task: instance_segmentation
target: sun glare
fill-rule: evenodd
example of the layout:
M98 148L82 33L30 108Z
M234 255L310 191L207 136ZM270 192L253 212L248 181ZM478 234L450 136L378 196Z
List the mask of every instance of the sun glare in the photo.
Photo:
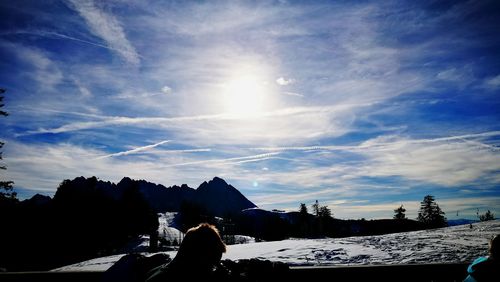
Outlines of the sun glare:
M261 79L253 75L245 75L236 77L229 80L224 84L223 103L225 112L228 113L243 117L249 117L254 116L262 112L266 107L269 102L268 91L266 88L266 83Z

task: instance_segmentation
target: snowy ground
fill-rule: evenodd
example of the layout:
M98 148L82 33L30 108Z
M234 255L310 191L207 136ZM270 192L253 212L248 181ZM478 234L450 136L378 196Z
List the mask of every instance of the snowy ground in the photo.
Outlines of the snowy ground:
M159 227L158 232L159 236L164 238L171 243L175 241L180 242L182 239L184 235L177 227L174 220L177 213L175 212L167 212L169 213L160 214L158 219L159 221Z
M447 262L470 262L479 256L487 255L488 241L495 235L500 234L500 220L473 224L471 229L468 224L439 229L374 236L353 237L333 239L292 239L280 241L230 245L223 259L236 260L240 259L255 258L284 262L293 265L349 265L374 264L442 263ZM60 268L54 271L106 270L123 255L108 257L100 258ZM174 258L175 251L165 252Z
M258 258L284 262L295 265L348 265L371 264L394 264L460 262L469 262L478 256L487 255L488 243L489 239L500 232L500 220L474 224L472 230L466 225L430 230L374 236L353 237L332 239L293 239L281 241L229 246L227 254L223 258L231 259Z

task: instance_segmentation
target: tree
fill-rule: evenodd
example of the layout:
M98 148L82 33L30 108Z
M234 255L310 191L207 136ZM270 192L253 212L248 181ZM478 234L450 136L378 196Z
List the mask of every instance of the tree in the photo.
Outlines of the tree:
M318 217L322 218L331 217L332 215L331 211L327 206L323 206L319 205L319 203L317 199L313 205L312 204L312 209L315 216ZM302 209L302 205L301 203L301 207Z
M318 217L319 216L321 218L328 218L332 216L331 209L326 206L321 206L319 209Z
M314 215L319 216L319 208L320 208L318 200L316 200L314 204L312 206L312 210L314 214Z
M406 210L403 206L402 204L400 207L394 210L395 214L393 218L397 220L401 220L406 219L406 218L405 214Z
M0 108L1 108L5 105L3 104L2 103L4 98L3 94L7 91L4 89L0 88ZM8 113L2 110L0 110L0 116L8 116Z
M441 210L439 206L435 201L434 196L426 195L421 203L420 210L419 209L417 220L432 228L443 227L447 225L447 221L444 215L445 213Z
M299 238L300 237L308 237L310 234L310 216L308 212L308 209L305 203L301 203L300 205L299 212L298 225L297 230Z
M13 191L13 186L14 182L12 181L6 181L0 180L0 199L5 200L3 199L8 199L15 200L17 195L17 193ZM0 89L0 112L0 116L8 116L8 113L2 110L1 109L4 105L2 102L4 98L3 94L5 93L5 89ZM0 141L0 150L4 146L5 143ZM7 166L1 165L0 164L0 169L5 170ZM2 160L2 152L0 151L0 156L0 160Z
M308 210L306 204L302 203L300 204L299 213L302 215L306 215L308 214Z
M479 217L480 221L484 221L495 220L494 214L489 210L486 210L488 211L484 214L479 215Z

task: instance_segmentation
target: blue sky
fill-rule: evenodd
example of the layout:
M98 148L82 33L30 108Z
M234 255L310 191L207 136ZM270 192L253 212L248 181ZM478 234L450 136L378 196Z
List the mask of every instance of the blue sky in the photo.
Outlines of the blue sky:
M39 193L52 195L62 180L94 175L103 180L117 182L125 176L171 186L185 183L193 187L216 176L222 177L262 208L296 210L301 202L311 205L316 199L329 206L337 218L391 218L394 209L403 203L409 217L415 217L421 200L428 194L434 195L449 219L477 216L489 209L500 217L500 5L494 1L137 1L133 0L99 1L0 1L0 84L6 89L5 108L11 115L0 120L1 139L5 140L4 161L9 169L0 172L3 179L13 180L21 199Z

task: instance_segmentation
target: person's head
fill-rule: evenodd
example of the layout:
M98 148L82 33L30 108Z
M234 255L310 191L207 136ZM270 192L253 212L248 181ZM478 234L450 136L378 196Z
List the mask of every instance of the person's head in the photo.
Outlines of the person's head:
M226 246L222 240L216 227L206 223L202 223L195 227L189 229L186 234L183 240L176 257L180 259L188 261L190 263L195 264L201 267L205 267L210 268L216 265L220 261L222 254L226 252Z
M489 253L491 258L500 260L500 234L491 239L489 246Z

